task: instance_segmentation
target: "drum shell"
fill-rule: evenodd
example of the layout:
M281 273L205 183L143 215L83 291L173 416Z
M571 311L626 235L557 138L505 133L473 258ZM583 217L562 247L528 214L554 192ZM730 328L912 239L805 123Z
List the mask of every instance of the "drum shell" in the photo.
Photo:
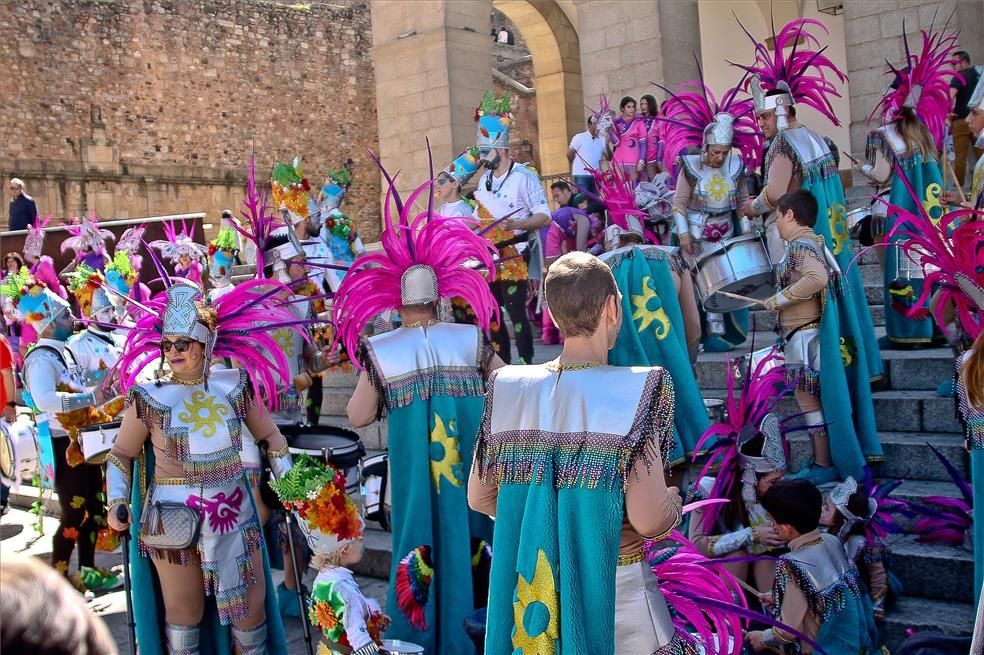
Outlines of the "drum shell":
M711 423L715 424L724 422L726 418L726 411L725 402L720 399L704 399L703 402L708 414L708 417Z
M390 530L390 521L386 506L388 483L388 453L385 452L363 458L359 468L360 490L363 501L363 513L365 518L380 523L384 530Z
M120 427L120 422L108 423L81 427L79 437L80 445L86 464L101 464L105 462L114 442Z
M320 459L345 475L347 488L351 491L355 490L359 483L358 468L365 451L358 434L346 428L319 425L302 428L297 434L286 437L290 452L294 454L305 454Z
M382 648L391 655L423 655L424 651L423 647L413 643L400 640L384 639Z
M694 266L694 283L705 311L717 313L727 313L750 307L756 303L744 301L717 294L723 291L761 300L772 296L775 292L773 268L765 242L761 237L752 235L726 239L717 246L702 253Z

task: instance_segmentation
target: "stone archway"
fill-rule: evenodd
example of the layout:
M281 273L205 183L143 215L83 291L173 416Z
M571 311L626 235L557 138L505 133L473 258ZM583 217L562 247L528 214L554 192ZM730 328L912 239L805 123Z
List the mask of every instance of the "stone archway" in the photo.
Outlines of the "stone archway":
M569 165L566 156L570 137L583 129L585 113L581 78L580 47L577 31L563 8L554 0L493 0L492 5L504 14L522 32L532 57L539 129L538 140L541 175L567 174Z

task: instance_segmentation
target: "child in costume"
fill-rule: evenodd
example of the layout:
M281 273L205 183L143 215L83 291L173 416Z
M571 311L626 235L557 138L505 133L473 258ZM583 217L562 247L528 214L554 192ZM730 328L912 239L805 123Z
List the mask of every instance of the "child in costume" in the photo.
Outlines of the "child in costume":
M903 30L906 60L901 70L888 65L894 82L872 112L872 117L881 109L881 126L867 134L866 164L855 163L856 168L878 185L890 183L890 202L914 210L913 201L900 175L904 175L910 185L919 190L919 202L927 206L936 220L943 214L940 198L944 182L938 155L943 145L951 102L949 81L954 76L956 59L951 56L957 45L957 34L922 32L922 50L918 53L910 53L908 37ZM921 293L923 283L918 264L900 256L903 252L896 248L887 248L883 258L884 302L886 313L886 336L878 343L881 348L931 347L936 334L936 327L928 308L914 303ZM873 222L873 236L881 242L898 220L897 214L889 213L885 222Z
M746 170L755 170L761 158L762 140L754 122L751 100L737 101L738 87L729 89L719 104L710 89L700 79L682 84L675 93L664 88L671 96L664 104L662 121L665 134L664 165L669 170L679 169L672 208L675 235L684 254L692 259L724 240L752 232L749 220L739 216L737 210L748 196L745 184ZM727 352L744 342L748 327L748 310L726 313L701 312L706 325L701 341L706 352ZM696 154L685 154L693 148L700 149ZM739 148L738 156L733 155L734 148Z
M321 631L330 654L375 655L380 652L381 635L390 622L376 602L363 595L349 568L362 559L364 523L355 504L345 491L345 476L328 466L302 454L286 477L270 484L287 510L296 512L301 530L314 555L312 565L318 572L313 584L309 601L309 617L313 626Z
M776 223L780 236L789 247L783 258L776 266L777 293L763 303L767 310L778 312L778 326L782 333L787 383L796 388L795 397L807 423L814 426L810 431L813 453L813 461L796 475L807 477L817 484L827 483L851 475L862 476L866 456L875 453L862 451L863 445L855 435L852 414L873 413L870 385L852 389L845 378L844 346L829 325L837 320L837 306L829 300L845 293L835 259L825 246L824 238L814 232L818 205L814 196L804 188L783 195L778 204Z
M438 173L435 183L435 198L441 203L437 212L441 217L473 217L475 205L462 196L462 189L479 169L481 155L477 146L470 146L461 153L446 167Z
M28 228L22 253L33 277L46 285L51 290L67 300L67 293L60 283L52 258L43 254L43 243L45 235L44 229L50 221L52 216L48 215L42 219L40 217Z
M762 504L771 516L778 534L788 542L790 552L779 557L776 563L775 581L770 599L764 601L773 604L773 613L783 624L800 632L816 642L829 655L870 655L876 652L877 635L871 603L856 567L847 557L842 543L833 535L821 533L818 528L822 507L821 494L811 482L802 478L778 481L763 495ZM781 628L772 628L767 630L750 632L745 636L755 652L778 651L786 654L814 652L813 648Z
M170 261L174 268L175 275L190 280L201 288L203 267L201 262L207 257L207 248L193 240L194 222L189 225L187 221L182 219L179 232L176 221L168 221L163 224L166 239L151 241L150 246L160 251L162 256Z
M458 655L474 653L474 645L462 629L463 620L486 603L486 582L473 570L473 559L491 539L492 525L488 518L468 509L465 486L468 464L483 413L487 375L501 364L484 333L497 308L489 290L486 271L494 271L493 246L459 218L436 217L432 208L413 217L413 200L433 195L432 183L420 186L405 204L391 182L389 194L396 203L397 217L387 205L381 242L384 252L362 255L347 273L335 297L334 310L339 340L363 369L346 413L354 427L370 425L386 410L388 418L393 545L387 612L394 620L389 635L423 645L425 652ZM477 326L439 321L437 305L457 295L474 310ZM363 331L379 313L398 310L402 327L362 339Z

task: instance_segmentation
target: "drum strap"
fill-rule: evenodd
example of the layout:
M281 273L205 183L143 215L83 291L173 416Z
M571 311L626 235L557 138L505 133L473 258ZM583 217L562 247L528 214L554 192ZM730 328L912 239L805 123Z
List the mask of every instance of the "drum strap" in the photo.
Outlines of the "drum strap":
M784 343L788 343L792 338L795 334L802 330L809 329L814 329L819 327L819 322L815 321L797 327L793 329L783 337ZM777 325L777 329L781 329L781 326Z

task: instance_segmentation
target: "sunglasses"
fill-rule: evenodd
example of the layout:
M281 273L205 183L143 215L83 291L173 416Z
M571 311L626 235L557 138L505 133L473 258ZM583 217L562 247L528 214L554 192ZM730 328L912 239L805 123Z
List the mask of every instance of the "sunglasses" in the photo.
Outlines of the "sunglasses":
M166 353L170 351L172 347L177 351L175 352L183 353L187 351L194 342L193 340L180 339L182 340L172 341L165 340L160 343L161 350Z
M451 181L449 178L445 177L438 177L435 181L436 186L441 186Z

